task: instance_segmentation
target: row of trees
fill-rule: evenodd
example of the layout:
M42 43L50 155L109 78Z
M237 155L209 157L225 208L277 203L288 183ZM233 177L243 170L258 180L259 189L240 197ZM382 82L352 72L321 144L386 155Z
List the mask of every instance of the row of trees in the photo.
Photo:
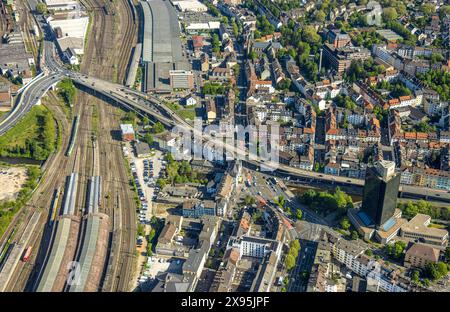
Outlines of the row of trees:
M217 33L213 33L212 38L212 51L216 54L218 54L220 52L221 48L221 42Z
M299 240L295 240L290 243L289 250L285 258L285 266L288 271L292 270L295 266L298 255L301 247L300 244Z
M398 34L403 38L405 43L408 43L414 46L417 40L417 37L409 32L409 30L404 27L401 23L396 20L394 20L386 23L386 27L392 30Z
M399 203L398 208L402 210L402 214L407 218L413 218L416 214L420 213L430 215L432 219L450 220L450 207L438 207L434 206L430 203L423 200L420 200L416 202L409 201L405 203Z
M153 245L157 244L157 239L163 227L164 223L159 219L154 216L152 216L150 224L151 225L151 229L149 234L147 237L147 243L148 241L147 248L147 256L152 256L153 254Z

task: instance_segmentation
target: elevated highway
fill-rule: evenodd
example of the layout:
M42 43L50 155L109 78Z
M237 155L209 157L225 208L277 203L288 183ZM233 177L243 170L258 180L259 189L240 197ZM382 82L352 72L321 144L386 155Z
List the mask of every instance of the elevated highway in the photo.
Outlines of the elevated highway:
M205 133L194 128L157 98L121 85L81 74L70 70L64 67L58 62L54 43L50 33L46 33L46 38L44 48L44 75L33 83L26 87L20 95L15 107L0 124L0 136L16 124L39 100L50 87L65 77L71 78L77 87L96 96L100 97L110 103L120 105L141 115L148 115L169 127L177 126L179 130L201 139L216 148L232 152L236 158L242 159L246 164L254 169L263 168L276 174L288 176L294 179L313 180L331 183L338 185L344 185L361 187L365 184L363 180L324 174L300 169L288 166L271 161L266 161L258 157L249 158L248 149L234 146L226 143L221 139ZM437 199L442 202L450 202L450 195L449 191L428 188L402 185L400 193L407 197L414 198ZM48 30L45 24L42 28Z

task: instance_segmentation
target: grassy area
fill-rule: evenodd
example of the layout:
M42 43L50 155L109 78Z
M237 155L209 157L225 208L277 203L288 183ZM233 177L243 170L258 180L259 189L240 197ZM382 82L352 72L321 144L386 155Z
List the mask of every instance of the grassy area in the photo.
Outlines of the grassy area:
M195 107L185 108L180 105L176 103L167 103L167 104L169 107L171 109L178 115L184 119L187 119L194 120L196 116Z
M28 114L15 126L2 136L0 138L0 156L28 158L39 160L45 160L55 148L56 135L54 119L51 113L46 107L41 105L42 106L34 106Z
M430 227L440 229L446 229L446 226L442 224L438 224L432 223L431 222Z
M94 104L92 108L92 131L94 135L96 135L98 131L99 119L99 117L98 106Z

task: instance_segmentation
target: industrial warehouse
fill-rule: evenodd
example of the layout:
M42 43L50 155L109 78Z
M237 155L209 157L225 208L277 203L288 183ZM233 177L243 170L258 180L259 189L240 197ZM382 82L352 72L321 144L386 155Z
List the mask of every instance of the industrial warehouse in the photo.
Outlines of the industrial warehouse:
M143 32L142 58L144 69L144 81L143 92L156 91L169 92L171 91L169 71L174 70L178 70L189 69L189 66L182 56L180 36L180 28L176 11L169 1L156 0L150 1L141 1L140 6L143 18L144 29Z

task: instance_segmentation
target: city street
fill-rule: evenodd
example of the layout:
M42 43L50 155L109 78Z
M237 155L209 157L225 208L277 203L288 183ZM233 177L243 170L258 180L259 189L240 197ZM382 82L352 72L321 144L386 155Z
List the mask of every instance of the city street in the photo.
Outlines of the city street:
M305 292L307 286L309 274L313 265L316 248L317 243L312 241L308 241L300 240L300 244L301 248L298 256L296 266L292 270L289 277L288 292Z

